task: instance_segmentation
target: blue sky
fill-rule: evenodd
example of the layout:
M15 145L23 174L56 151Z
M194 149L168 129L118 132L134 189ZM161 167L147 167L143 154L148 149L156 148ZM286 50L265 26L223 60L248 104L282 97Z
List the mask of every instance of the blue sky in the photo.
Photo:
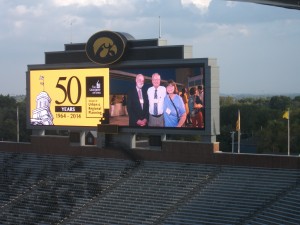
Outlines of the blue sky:
M17 95L26 93L26 77L27 65L44 64L44 52L64 50L64 43L85 43L91 35L102 30L107 30L127 32L137 39L159 38L159 16L161 20L161 33L162 39L166 39L169 45L193 45L193 58L216 58L220 69L220 93L225 94L279 94L300 93L300 11L243 2L234 2L223 0L65 0L25 0L0 0L1 11L0 16L0 62L1 70L0 95Z

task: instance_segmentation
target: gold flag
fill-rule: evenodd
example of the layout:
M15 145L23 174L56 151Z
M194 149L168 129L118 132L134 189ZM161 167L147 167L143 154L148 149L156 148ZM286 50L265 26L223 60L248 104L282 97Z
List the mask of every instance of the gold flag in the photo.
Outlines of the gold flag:
M285 111L282 117L285 119L289 119L289 111Z
M236 131L239 131L240 129L240 109L238 112L238 118L236 122Z

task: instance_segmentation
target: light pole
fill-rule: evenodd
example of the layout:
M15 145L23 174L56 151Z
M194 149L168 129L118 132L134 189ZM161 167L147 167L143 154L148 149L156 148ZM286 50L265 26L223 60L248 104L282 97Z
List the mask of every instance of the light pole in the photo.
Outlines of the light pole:
M234 136L235 132L233 131L231 132L229 133L231 133L232 143L232 153L234 153Z
M19 109L17 105L17 142L19 142Z

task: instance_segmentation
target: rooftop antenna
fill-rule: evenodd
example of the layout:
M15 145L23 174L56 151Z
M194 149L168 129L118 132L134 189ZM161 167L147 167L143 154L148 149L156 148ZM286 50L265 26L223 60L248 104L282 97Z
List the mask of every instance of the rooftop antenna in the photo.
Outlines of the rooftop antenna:
M72 45L72 27L73 21L71 19L70 28L70 42Z
M160 15L159 18L159 40L161 37L161 26Z

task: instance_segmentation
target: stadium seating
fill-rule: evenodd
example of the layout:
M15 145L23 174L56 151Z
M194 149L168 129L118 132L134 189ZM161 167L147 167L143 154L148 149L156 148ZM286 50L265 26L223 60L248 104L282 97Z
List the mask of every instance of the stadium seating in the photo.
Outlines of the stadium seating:
M167 224L253 224L300 224L300 170L276 169L212 165L192 163L185 163L154 161L137 161L107 158L87 157L77 157L53 155L41 155L30 153L9 153L0 151L0 224Z

